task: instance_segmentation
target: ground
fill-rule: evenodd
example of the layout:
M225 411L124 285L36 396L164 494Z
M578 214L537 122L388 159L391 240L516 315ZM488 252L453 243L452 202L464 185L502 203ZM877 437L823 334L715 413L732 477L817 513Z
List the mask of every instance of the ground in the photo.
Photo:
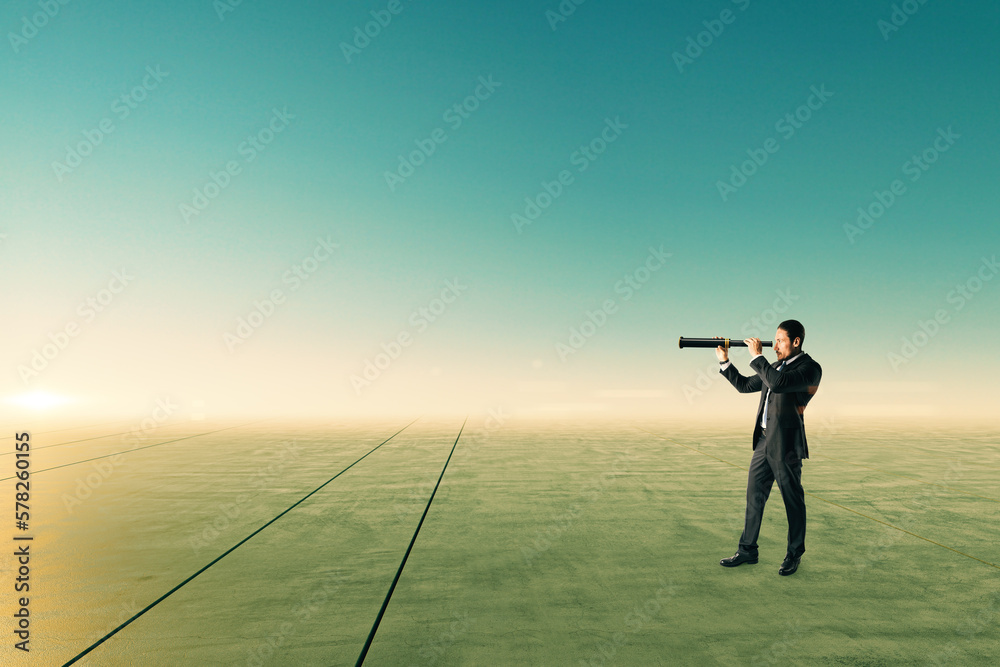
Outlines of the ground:
M734 554L742 525L747 466L751 455L749 428L683 426L665 421L589 423L479 423L457 419L297 425L274 421L170 424L129 436L129 422L32 433L31 471L31 654L0 646L4 664L61 665L113 632L77 665L351 665L358 658L453 446L454 451L365 659L368 665L473 665L992 664L1000 641L999 493L1000 443L995 432L839 426L813 430L803 474L808 516L806 551L796 575L778 577L787 526L779 492L774 488L765 513L758 564L722 569L718 559ZM0 498L14 498L13 438L7 437L0 460ZM16 601L6 583L2 615L14 614ZM15 578L13 558L3 559L3 579ZM151 608L116 633L114 629L152 604Z

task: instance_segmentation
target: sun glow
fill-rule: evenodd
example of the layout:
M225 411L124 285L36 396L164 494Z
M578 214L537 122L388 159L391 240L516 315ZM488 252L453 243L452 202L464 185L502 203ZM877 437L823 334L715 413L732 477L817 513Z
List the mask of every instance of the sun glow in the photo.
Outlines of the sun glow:
M8 403L35 410L45 410L65 405L72 402L70 398L53 394L48 392L39 390L32 392L11 397L7 399Z

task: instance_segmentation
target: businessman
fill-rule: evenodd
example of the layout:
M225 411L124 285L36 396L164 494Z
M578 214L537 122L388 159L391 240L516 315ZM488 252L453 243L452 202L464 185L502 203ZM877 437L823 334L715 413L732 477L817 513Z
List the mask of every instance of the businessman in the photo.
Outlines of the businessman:
M806 510L801 479L802 460L808 458L808 452L803 417L806 406L819 387L822 371L820 365L801 349L805 334L803 325L795 320L786 320L779 324L774 339L775 363L769 364L762 354L761 340L757 338L746 338L745 342L751 355L750 366L756 373L746 378L730 363L727 350L719 345L716 350L721 372L740 393L761 393L752 439L753 451L748 476L745 524L736 555L719 561L725 568L758 561L758 537L764 508L773 484L776 480L785 506L788 523L787 550L778 574L788 576L796 571L805 548Z

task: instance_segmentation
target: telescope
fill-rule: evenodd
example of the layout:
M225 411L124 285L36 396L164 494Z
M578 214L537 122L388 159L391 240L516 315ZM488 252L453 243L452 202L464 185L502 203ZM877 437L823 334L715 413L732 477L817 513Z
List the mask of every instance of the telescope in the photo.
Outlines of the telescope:
M679 348L713 348L720 346L727 350L731 347L747 347L743 339L717 338L691 338L679 337ZM761 341L762 347L773 347L773 341Z

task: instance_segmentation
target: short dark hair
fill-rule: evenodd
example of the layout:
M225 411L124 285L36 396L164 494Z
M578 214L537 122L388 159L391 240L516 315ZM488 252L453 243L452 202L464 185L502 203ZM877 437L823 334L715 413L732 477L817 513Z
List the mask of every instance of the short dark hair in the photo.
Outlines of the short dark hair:
M794 340L797 336L800 340L800 348L804 341L805 331L803 325L796 320L785 320L778 325L778 328L784 330L788 336L792 344L794 344Z

